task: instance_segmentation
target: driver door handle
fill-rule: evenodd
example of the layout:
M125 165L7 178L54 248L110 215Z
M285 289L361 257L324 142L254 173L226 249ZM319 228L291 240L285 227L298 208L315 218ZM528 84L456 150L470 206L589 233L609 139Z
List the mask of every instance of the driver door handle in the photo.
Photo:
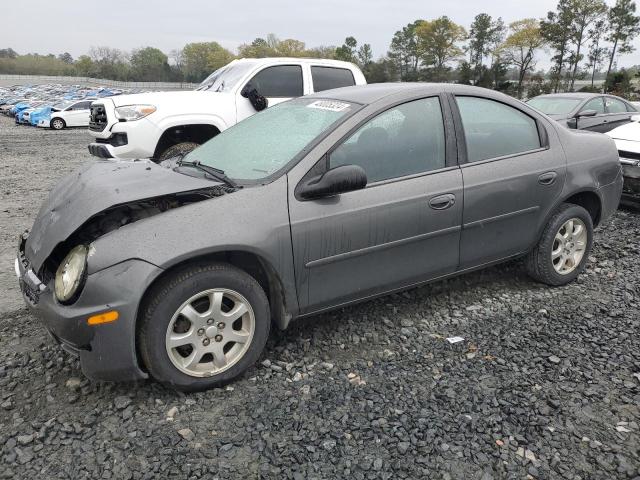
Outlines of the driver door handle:
M449 208L455 204L455 200L456 198L454 194L446 194L433 197L429 200L429 205L432 209L439 210L444 210Z

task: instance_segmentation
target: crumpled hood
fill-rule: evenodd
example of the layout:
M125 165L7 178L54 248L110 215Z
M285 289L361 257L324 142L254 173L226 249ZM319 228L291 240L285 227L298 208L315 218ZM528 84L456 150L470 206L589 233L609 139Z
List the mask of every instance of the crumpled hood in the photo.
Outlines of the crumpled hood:
M53 189L41 207L28 237L25 248L26 257L35 271L39 271L44 262L59 243L64 241L90 218L108 208L134 201L214 187L221 184L212 181L188 176L160 166L152 162L110 161L95 160L90 162L65 178Z

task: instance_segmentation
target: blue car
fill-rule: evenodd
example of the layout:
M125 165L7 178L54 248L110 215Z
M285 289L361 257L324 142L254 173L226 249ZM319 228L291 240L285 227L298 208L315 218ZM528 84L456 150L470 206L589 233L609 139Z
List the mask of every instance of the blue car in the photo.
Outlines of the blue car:
M29 123L34 126L37 126L41 122L48 124L51 116L51 112L52 106L50 105L45 105L36 109L30 114L29 119Z

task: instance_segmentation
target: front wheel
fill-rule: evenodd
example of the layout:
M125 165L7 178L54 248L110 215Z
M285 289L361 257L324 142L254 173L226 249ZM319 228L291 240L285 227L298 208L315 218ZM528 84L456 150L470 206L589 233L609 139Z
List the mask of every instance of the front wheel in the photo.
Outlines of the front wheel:
M50 124L52 129L56 130L60 130L64 129L66 125L63 119L59 118L56 118L52 119Z
M554 286L564 285L574 280L584 269L593 244L593 222L589 213L582 206L571 204L562 204L549 220L537 245L528 255L525 264L529 275L536 280Z
M185 155L193 150L199 146L199 144L194 142L182 142L177 144L173 145L166 149L163 153L159 155L158 160L163 161L181 155Z
M167 278L151 292L143 315L139 338L140 352L145 365L154 378L168 386L184 391L199 391L224 384L240 375L256 361L264 348L270 328L269 304L266 295L256 280L245 272L227 264L217 263L206 266L186 268Z

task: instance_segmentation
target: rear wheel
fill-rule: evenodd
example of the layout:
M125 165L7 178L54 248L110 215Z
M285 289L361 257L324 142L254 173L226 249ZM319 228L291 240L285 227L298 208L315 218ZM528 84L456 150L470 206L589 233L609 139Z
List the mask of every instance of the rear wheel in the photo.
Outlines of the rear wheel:
M265 345L270 327L269 305L265 293L255 279L244 272L228 264L219 263L201 267L191 267L180 271L165 280L150 293L149 302L145 310L139 335L140 352L147 369L155 379L178 390L189 391L203 390L224 384L240 375L257 360Z
M159 161L163 161L168 159L182 155L185 155L193 150L199 146L199 144L194 142L182 142L171 146L164 151L158 158Z
M562 204L551 217L545 229L539 242L526 259L526 267L530 276L539 281L554 286L563 285L572 281L584 270L593 242L593 222L589 213L581 206L570 204Z
M50 125L52 129L57 130L61 130L65 128L66 124L64 120L60 118L54 118L53 120L52 118Z

